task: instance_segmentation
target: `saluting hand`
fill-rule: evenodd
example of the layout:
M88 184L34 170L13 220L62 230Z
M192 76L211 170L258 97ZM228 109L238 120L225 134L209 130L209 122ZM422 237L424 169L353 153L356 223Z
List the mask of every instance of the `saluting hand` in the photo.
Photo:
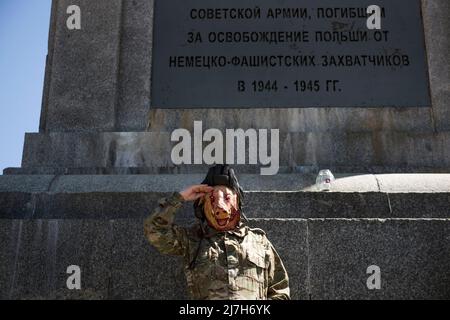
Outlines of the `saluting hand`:
M185 201L194 201L202 197L213 190L214 188L205 184L200 184L202 185L193 185L180 192Z

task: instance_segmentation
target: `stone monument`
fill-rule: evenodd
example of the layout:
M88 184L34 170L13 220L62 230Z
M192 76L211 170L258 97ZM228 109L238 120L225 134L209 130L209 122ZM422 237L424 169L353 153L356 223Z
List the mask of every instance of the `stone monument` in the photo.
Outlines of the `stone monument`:
M323 0L312 6L309 1L270 1L266 0L213 2L205 0L53 0L39 133L26 133L21 168L5 168L0 184L0 298L5 299L109 299L184 299L185 280L178 259L159 255L144 239L142 222L163 195L201 181L209 165L194 153L208 144L202 134L210 128L225 134L227 129L258 130L277 130L278 169L275 175L261 175L262 162L248 160L254 150L247 145L245 162L236 153L230 158L246 191L246 213L253 225L265 228L287 265L293 299L380 299L449 298L450 264L450 36L450 4L447 0L369 1L350 0L338 2ZM195 140L200 123L200 144L193 142L192 162L173 163L173 131L184 128ZM313 185L319 169L330 169L336 177L330 192L318 192ZM69 287L72 265L80 268L81 289ZM179 215L181 224L192 220L192 208L186 204ZM378 4L381 27L376 26L377 9L367 7Z

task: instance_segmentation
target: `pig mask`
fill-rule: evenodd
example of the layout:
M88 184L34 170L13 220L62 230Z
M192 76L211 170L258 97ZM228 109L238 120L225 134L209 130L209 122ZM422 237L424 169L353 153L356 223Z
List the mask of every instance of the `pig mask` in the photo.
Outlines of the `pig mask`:
M211 227L219 231L226 231L235 229L240 220L240 213L238 203L238 196L233 190L225 186L220 185L218 186L214 186L214 190L203 197L204 205L204 214L209 225Z

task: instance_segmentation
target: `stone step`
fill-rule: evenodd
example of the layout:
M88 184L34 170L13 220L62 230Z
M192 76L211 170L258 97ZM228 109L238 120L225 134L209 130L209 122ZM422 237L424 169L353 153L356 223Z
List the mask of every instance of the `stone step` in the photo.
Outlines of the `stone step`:
M156 166L148 167L72 167L68 168L62 167L50 167L46 166L42 167L38 166L22 168L13 167L5 168L3 172L4 175L150 175L173 174L205 174L211 165L202 164L204 165L180 165L169 167L160 167ZM354 165L350 166L340 165L294 165L292 166L280 166L277 175L282 174L291 174L308 173L315 176L321 169L329 169L333 172L345 172L353 175L362 172L366 174L404 174L408 173L413 174L418 172L423 173L431 173L435 174L444 173L450 173L450 166L412 166L408 165L394 166L376 166ZM239 174L260 174L262 166L257 165L232 165Z
M368 175L356 176L338 175L331 192L317 192L314 188L314 177L310 175L280 175L271 177L245 174L239 177L245 190L244 209L247 216L258 218L424 218L447 218L450 213L450 175ZM157 206L158 199L191 184L197 184L202 181L203 175L150 175L126 176L122 175L104 176L31 176L21 175L0 177L0 217L7 218L31 217L36 218L94 218L109 219L142 217ZM186 203L181 211L181 217L192 217L191 203Z
M375 131L375 132L280 132L279 143L279 163L275 164L273 159L271 165L286 168L310 167L323 168L346 168L348 172L374 172L378 167L383 169L396 168L394 172L431 170L449 172L450 164L450 131L432 132ZM42 134L26 134L22 165L23 169L44 168L164 168L175 171L179 168L172 163L171 152L175 143L170 141L170 132L64 132ZM183 172L197 172L195 166L189 165L182 167ZM242 166L247 170L248 166Z
M200 184L205 176L204 172L203 173L189 174L109 175L6 175L0 176L0 192L40 192L63 193L108 192L165 192L178 191L190 185ZM450 192L450 174L372 174L334 173L335 179L331 185L331 192L382 192L386 193L407 192L415 193L426 192ZM313 192L318 191L315 184L317 173L301 173L281 174L270 176L264 176L257 174L238 174L239 182L245 191L304 191Z
M370 192L364 193L342 193L338 192L328 193L306 192L252 192L245 195L244 204L244 212L248 217L263 218L390 218L446 218L450 216L449 204L450 200L450 193L395 193L391 194ZM158 200L170 193L150 192L100 192L78 193L48 193L0 192L0 218L67 219L115 219L143 217L157 207ZM180 211L180 216L185 220L193 220L192 204L186 202Z

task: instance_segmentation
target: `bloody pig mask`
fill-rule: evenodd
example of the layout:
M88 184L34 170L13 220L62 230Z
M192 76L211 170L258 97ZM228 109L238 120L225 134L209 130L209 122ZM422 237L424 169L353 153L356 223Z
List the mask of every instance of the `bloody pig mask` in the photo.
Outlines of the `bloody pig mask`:
M238 196L233 190L225 186L214 186L214 190L204 197L204 213L208 223L211 227L219 231L226 231L234 229L238 224L240 220L240 214L238 204Z

